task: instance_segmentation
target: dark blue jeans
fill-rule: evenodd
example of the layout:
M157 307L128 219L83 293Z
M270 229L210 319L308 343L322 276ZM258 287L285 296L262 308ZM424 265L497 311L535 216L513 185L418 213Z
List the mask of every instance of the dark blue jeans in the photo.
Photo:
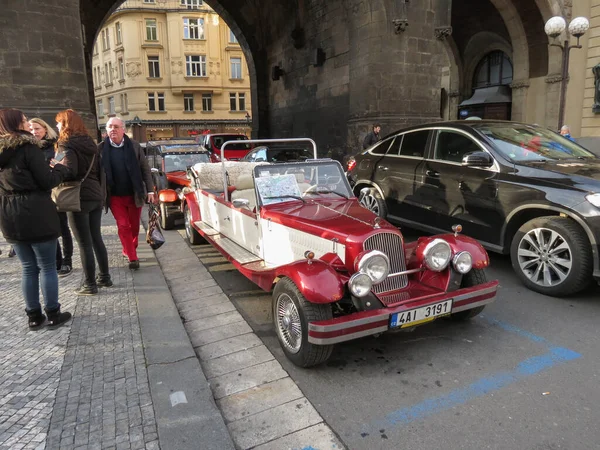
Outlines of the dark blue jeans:
M41 288L43 295L46 309L50 310L54 310L60 307L58 300L58 277L56 267L56 251L57 239L38 243L30 243L20 242L13 244L14 249L22 265L22 280L21 284L27 311L42 309L39 298L40 282L41 277Z

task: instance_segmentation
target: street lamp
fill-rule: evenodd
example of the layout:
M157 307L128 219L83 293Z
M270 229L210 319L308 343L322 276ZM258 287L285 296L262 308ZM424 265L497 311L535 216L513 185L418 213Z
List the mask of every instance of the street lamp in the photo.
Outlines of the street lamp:
M559 16L555 16L548 20L545 25L545 33L555 41L549 45L561 48L562 52L562 71L558 129L560 130L564 124L564 120L566 100L567 83L569 75L569 59L571 49L576 48L581 49L580 38L590 29L590 23L588 19L584 17L578 17L573 19L568 25L565 19ZM557 43L556 39L566 31L567 31L565 39L563 43ZM577 38L577 45L570 45L570 37L573 36Z

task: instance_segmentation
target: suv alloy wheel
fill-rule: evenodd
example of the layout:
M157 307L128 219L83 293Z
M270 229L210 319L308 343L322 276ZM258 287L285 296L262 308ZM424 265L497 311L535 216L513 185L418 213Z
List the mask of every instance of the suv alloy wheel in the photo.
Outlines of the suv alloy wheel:
M359 199L359 203L364 207L372 212L381 218L385 218L387 215L387 208L384 199L380 195L378 191L374 188L363 188L358 195Z

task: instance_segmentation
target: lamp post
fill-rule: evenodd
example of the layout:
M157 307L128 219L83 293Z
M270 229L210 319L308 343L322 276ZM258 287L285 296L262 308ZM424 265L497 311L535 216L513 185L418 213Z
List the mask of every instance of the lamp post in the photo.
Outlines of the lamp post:
M580 38L590 29L590 23L588 19L584 17L578 17L573 19L567 26L567 22L563 17L555 16L548 20L545 25L545 31L548 36L555 40L549 45L561 48L562 52L562 64L561 87L559 110L559 120L558 129L560 130L564 124L567 84L569 76L569 65L570 51L575 48L581 49ZM567 33L563 43L557 42L557 38L566 31ZM570 40L571 36L577 37L577 44L572 46Z

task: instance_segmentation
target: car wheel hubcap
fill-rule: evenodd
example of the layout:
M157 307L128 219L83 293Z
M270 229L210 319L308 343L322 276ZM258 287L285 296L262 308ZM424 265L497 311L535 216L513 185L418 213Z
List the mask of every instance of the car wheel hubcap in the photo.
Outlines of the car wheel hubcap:
M539 286L550 287L558 285L565 281L571 272L573 263L572 252L570 247L562 235L553 230L542 228L538 228L528 232L520 241L517 254L519 266L528 279Z
M297 309L291 297L287 294L282 294L277 298L276 309L276 313L277 331L282 343L287 350L292 353L297 353L300 349L302 341L302 327L300 317Z
M379 205L377 201L377 200L372 193L371 193L362 197L361 201L360 199L360 204L364 206L367 209L379 216L380 211L379 209Z

